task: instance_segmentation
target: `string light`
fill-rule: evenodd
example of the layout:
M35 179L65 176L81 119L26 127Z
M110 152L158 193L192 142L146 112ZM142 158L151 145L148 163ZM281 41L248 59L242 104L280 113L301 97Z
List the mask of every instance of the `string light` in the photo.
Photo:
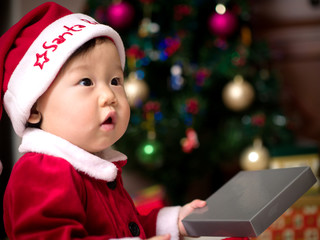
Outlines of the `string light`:
M215 10L218 14L222 15L226 12L226 8L225 5L224 5L221 3L220 3L216 5Z
M145 154L150 155L154 152L154 148L151 144L147 144L144 148L144 150Z

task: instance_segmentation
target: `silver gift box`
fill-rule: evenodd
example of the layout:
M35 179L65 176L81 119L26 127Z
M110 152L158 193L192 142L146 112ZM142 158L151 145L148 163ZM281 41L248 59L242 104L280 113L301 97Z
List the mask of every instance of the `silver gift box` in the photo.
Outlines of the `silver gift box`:
M309 167L297 167L293 168L273 169L255 171L241 171L206 200L208 206L196 210L182 221L186 229L189 236L253 237L257 237L277 219L317 181L313 173Z

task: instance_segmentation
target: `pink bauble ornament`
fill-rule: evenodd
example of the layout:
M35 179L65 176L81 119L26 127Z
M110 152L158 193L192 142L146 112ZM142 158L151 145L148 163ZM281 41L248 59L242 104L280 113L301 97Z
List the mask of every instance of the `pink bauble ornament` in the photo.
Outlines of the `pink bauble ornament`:
M236 16L234 15L230 12L227 11L223 14L221 14L215 13L210 16L208 23L209 28L212 33L219 36L220 37L227 37L232 34L235 30L238 24L237 21Z
M111 26L117 29L122 29L128 27L132 21L134 17L134 9L129 3L122 1L120 2L116 2L111 4L106 10L106 15L107 23Z

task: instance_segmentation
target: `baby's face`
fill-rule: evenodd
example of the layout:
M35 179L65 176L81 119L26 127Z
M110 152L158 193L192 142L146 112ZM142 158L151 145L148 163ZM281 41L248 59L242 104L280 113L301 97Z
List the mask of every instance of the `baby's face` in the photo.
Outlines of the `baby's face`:
M43 120L41 125L41 129L63 138L85 150L93 153L101 151L115 143L125 132L128 125L130 114L130 110L124 88L124 78L119 56L115 45L110 40L98 44L86 53L75 57L66 63L63 69L58 75L51 86L39 99L37 103L37 109L42 115Z

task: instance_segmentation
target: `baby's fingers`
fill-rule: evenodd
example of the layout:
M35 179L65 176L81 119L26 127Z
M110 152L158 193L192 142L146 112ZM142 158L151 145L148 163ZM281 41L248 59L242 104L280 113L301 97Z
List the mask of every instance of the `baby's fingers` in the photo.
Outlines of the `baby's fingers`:
M155 236L153 237L146 240L170 240L171 237L170 234L167 234L163 235Z
M194 200L190 203L190 207L194 209L199 208L205 207L206 205L206 201L201 200L197 199L195 200Z

